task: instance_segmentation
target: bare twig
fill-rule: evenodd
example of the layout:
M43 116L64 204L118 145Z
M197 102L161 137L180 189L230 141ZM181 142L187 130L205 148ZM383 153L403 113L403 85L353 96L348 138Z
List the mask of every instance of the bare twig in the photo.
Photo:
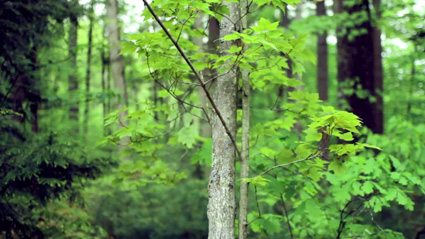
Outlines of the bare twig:
M276 165L270 168L258 175L259 176L261 176L268 173L273 170L277 168L280 168L289 166L293 164L305 161L312 159L316 157L317 151L314 153L310 154L307 158L301 159L285 164Z
M149 55L146 51L147 62L148 70L153 80L162 88L167 91L168 94L170 95L182 105L186 112L187 112L194 116L203 120L205 120L208 122L210 122L209 116L204 108L187 102L183 99L181 99L173 92L168 88L161 83L154 75L150 68L149 59ZM202 110L206 117L206 119L203 118L197 115L192 114L190 111L186 109L184 105L188 105L188 106Z

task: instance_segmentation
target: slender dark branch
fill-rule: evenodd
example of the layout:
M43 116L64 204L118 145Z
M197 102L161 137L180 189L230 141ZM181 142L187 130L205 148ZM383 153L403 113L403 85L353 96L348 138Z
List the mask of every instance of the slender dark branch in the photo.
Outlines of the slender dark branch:
M21 75L20 73L16 75L13 80L11 85L4 96L2 101L5 102L6 102L8 96L14 87L18 79Z
M149 55L147 51L146 53L148 70L150 74L152 79L162 88L167 91L168 94L172 96L175 100L181 104L185 110L187 112L194 116L203 120L205 120L208 122L210 122L210 120L206 111L203 107L197 106L193 104L187 102L183 99L180 99L177 95L164 85L156 78L151 70L149 62ZM188 106L202 110L205 115L206 115L207 119L205 119L200 116L194 114L187 110L184 105L188 105Z
M250 13L250 7L253 3L253 0L251 0L249 4L246 6L246 10L245 13L243 13L241 17L236 21L235 25L237 24L245 17Z
M282 203L284 215L286 218L289 232L290 232L291 239L294 239L294 235L293 234L292 229L289 218L287 210L285 201L284 201L282 193L281 192L280 197Z
M246 224L248 225L252 223L261 217L261 211L259 205L258 196L256 184L255 186L254 184L256 204L258 212L258 216L250 222Z
M183 31L184 27L186 24L191 18L193 13L191 12L188 18L183 22L176 41L178 43Z
M205 82L203 83L206 85L215 80L219 78L220 77L224 76L229 73L229 72L234 71L236 65L246 56L256 51L262 47L263 47L262 45L252 51L248 54L242 54L242 52L238 53L237 57L232 65L229 70L228 70L222 74L218 74L217 76L213 77Z
M163 24L149 4L148 5L147 0L143 0L144 3L157 22L161 27L177 49L188 65L196 77L200 84L211 105L220 121L224 128L229 138L230 138L239 157L240 159L241 154L236 142L223 118L209 92L200 75L191 62L179 45Z
M342 233L346 225L346 223L344 215L345 210L346 210L351 203L353 201L349 200L351 201L347 202L343 209L341 210L340 215L340 220L339 227L338 227L336 239L340 239Z

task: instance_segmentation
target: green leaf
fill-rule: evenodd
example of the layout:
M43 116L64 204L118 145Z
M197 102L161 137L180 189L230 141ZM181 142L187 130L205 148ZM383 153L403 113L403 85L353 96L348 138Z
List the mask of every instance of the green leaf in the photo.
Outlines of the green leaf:
M184 145L188 148L192 148L193 144L196 142L196 138L198 134L198 129L192 125L190 125L182 128L181 128L177 134L178 136L178 142L182 143Z
M251 27L254 31L258 32L262 32L269 31L277 29L279 22L276 22L272 23L268 20L264 18L261 18L259 21L257 26L253 26Z
M292 162L296 160L295 156L294 158L294 152L293 154L292 150L286 148L282 148L278 155L277 156L277 160L279 164L283 164Z
M343 175L345 173L346 169L346 167L344 163L340 160L336 159L331 162L328 167L328 170L332 170L338 175Z
M236 40L241 38L242 37L238 34L232 33L234 34L230 34L223 37L222 40L227 41Z
M258 177L250 178L242 179L242 181L255 185L267 186L266 185L271 181L261 176L256 176Z
M229 53L231 53L231 54L240 52L242 49L242 47L240 46L232 45L230 49L226 51Z
M269 218L264 220L263 223L263 227L264 229L269 235L277 233L281 231L282 229L281 224L280 226L280 221L276 218L275 217L271 217Z
M307 176L311 178L312 179L317 182L318 181L320 180L323 175L324 174L320 172L316 169L312 167L313 168L310 168L307 172Z
M362 189L366 194L369 194L373 192L373 187L374 189L373 183L371 181L367 181L363 184Z
M195 163L199 162L201 164L211 165L212 146L212 139L210 138L206 138L208 139L205 139L203 144L200 150L198 150L196 154L192 157L191 162L192 164Z

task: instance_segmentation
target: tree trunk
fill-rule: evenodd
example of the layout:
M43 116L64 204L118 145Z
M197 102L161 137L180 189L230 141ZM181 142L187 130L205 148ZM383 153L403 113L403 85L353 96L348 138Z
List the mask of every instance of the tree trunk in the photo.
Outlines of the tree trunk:
M288 9L287 4L284 4L285 8L285 11L281 11L281 17L280 26L286 29L288 29L290 22L289 16L288 13ZM280 86L278 90L276 104L277 112L280 113L281 113L281 104L284 98L285 94L285 86L283 85L281 86ZM292 62L289 58L287 61L288 65L288 69L285 69L286 74L288 78L292 78L293 76L292 66Z
M75 12L76 11L71 11L70 20L69 37L68 48L68 52L70 60L70 73L68 77L68 87L69 93L71 97L71 105L69 111L69 117L73 123L78 125L78 116L79 111L78 102L73 101L75 100L78 89L77 66L77 50L78 28L78 17ZM72 0L70 4L72 4L72 8L75 8L79 4L77 0ZM74 132L75 128L70 131ZM78 134L78 129L76 133Z
M39 132L38 116L39 104L41 100L40 91L37 85L39 82L40 77L39 77L37 69L38 63L38 50L37 46L33 46L29 58L31 62L30 83L31 87L29 91L27 92L28 96L29 106L30 104L31 120L30 118L32 132L37 133ZM24 87L28 87L28 85L24 85Z
M241 181L249 177L249 143L250 121L250 90L249 73L247 69L241 69L241 76L243 84L242 93L242 108L243 112L242 121L242 134L241 165L241 171L240 176L241 182L240 189L239 216L239 239L247 239L247 234L248 222L247 222L249 194L249 183ZM247 22L247 18L245 13L249 11L247 0L241 0L240 3L241 15L244 16L241 21L241 30L242 32L248 27ZM244 51L248 48L245 44L243 51Z
M102 64L101 69L101 80L102 92L105 97L106 94L106 67L107 69L106 62L107 61L106 59L104 47L102 42L101 56L101 60ZM107 103L105 98L103 98L102 106L103 108L103 118L105 118L107 114ZM104 127L103 125L103 133L104 131L103 135L107 135L106 134L105 126ZM106 121L103 121L103 124L104 126Z
M13 111L20 113L20 115L12 115L12 120L22 123L25 123L25 119L29 121L31 126L31 131L35 133L39 132L38 117L39 102L41 101L40 92L37 86L39 77L37 72L38 60L37 61L38 49L34 45L28 53L27 57L30 61L30 64L28 64L28 69L16 72L14 78L12 82L11 95L10 101L12 102L12 107ZM28 105L30 114L26 114L25 105ZM25 69L25 65L21 67Z
M234 224L236 208L235 199L235 149L231 139L227 134L217 115L214 115L212 125L212 168L208 188L208 192L209 200L207 212L209 223L209 239L234 239ZM214 100L218 109L222 116L232 136L236 137L237 126L236 121L237 78L236 69L222 76L218 77ZM232 33L238 28L233 24L238 21L240 14L240 8L238 3L224 1L223 5L227 6L229 10L229 15L223 18L220 24L220 38ZM220 41L220 51L221 55L230 54L225 51L237 43L233 41ZM233 62L228 62L222 67L228 67Z
M94 1L92 0L91 2L90 9L88 14L89 20L88 43L87 59L86 74L86 107L84 113L84 133L87 137L88 131L89 112L90 100L90 88L91 68L92 44L93 21L94 13L93 9L94 5Z
M301 20L302 18L303 6L303 2L301 1L300 3L296 4L295 15L295 20Z
M353 27L348 27L345 35L338 38L338 80L340 87L350 87L355 91L350 95L344 95L345 99L347 100L352 112L361 118L365 126L371 129L375 133L382 133L383 127L382 117L379 116L382 114L382 108L374 98L377 99L378 95L377 82L381 81L375 70L375 51L372 27L368 0L363 0L352 6L341 6L350 14L362 13L367 15L367 20ZM365 29L367 33L353 37L349 35L354 30L360 31L361 29ZM382 78L382 73L380 77Z
M383 107L384 107L383 102L383 75L382 56L381 33L379 26L375 23L373 28L372 37L373 35L374 53L374 78L375 78L374 82L376 102L375 105L376 110L374 112L374 116L376 124L376 128L374 132L381 134L384 132ZM381 18L381 0L372 0L376 15L376 19Z
M342 30L342 26L337 26L336 32L337 42L337 70L338 68L337 75L337 79L339 79L340 69L339 71L340 66L339 61L340 61L344 60L346 56L346 52L344 50L342 43L342 38L341 34ZM337 14L341 14L343 11L343 4L342 0L334 0L333 11L334 9L334 15ZM337 94L338 104L340 108L344 108L342 106L342 102L344 99L344 95L341 88L340 84L338 84L337 90Z
M412 120L411 113L412 104L414 87L415 85L416 71L415 58L416 57L412 56L411 67L410 78L408 95L409 97L409 99L407 103L407 114L406 118L411 121ZM417 52L417 47L415 42L414 47L414 52Z
M317 67L317 79L319 98L324 101L328 101L328 54L327 35L327 31L318 34L317 51L318 58ZM316 2L316 16L326 16L326 11L325 0L320 2Z
M119 54L121 49L120 42L120 31L118 23L118 5L117 0L108 0L106 8L107 16L106 22L107 26L107 33L109 44L109 56L112 75L114 82L114 88L120 91L120 96L115 105L116 110L123 109L128 105L128 101L126 85L124 74L124 64L122 55ZM119 113L118 116L119 117L118 128L124 127L128 124L126 118L128 112L127 110ZM119 147L120 152L126 148L129 141L129 137L125 137L120 140Z

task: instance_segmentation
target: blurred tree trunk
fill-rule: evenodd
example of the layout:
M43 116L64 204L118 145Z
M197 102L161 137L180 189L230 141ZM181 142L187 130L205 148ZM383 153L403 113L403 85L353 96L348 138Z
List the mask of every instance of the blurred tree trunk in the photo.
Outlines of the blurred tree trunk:
M205 120L201 120L200 123L200 136L203 137L207 138L211 137L211 128L209 123ZM204 52L206 51L210 53L214 53L215 52L211 52L210 47L211 42L210 40L206 46L203 42L203 35L202 37L198 37L194 39L193 39L195 44L199 47L198 52ZM208 100L202 88L198 86L198 92L200 103L200 105L208 114L207 105ZM201 13L195 20L194 27L197 29L203 29L204 27L203 20L203 16ZM210 69L206 68L202 71L202 76L204 77L203 81L208 81L210 78ZM208 117L209 116L204 116L204 118ZM194 82L197 79L193 79ZM211 27L210 25L209 28Z
M93 23L94 11L93 9L94 5L94 1L92 0L91 2L90 9L88 14L89 20L88 43L87 59L86 74L86 101L84 115L84 133L87 137L88 131L89 112L90 100L90 88L91 68L92 47Z
M377 23L375 21L372 34L373 38L374 50L374 73L375 81L374 79L376 94L375 93L376 101L376 110L374 111L374 115L376 123L376 127L375 132L381 134L384 132L383 106L383 76L382 55L381 32ZM372 0L375 11L376 17L377 22L381 17L381 0Z
M68 87L69 93L71 97L71 105L69 111L69 117L73 122L71 123L78 126L72 127L71 131L74 132L75 128L77 129L77 135L78 133L78 129L79 99L75 100L78 93L78 82L77 73L78 75L77 68L77 50L78 28L78 17L75 11L71 11L70 20L69 36L68 45L68 52L70 60L70 66L68 80ZM78 0L71 0L70 5L71 3L71 8L75 8L79 5Z
M39 104L41 100L40 93L37 82L39 78L37 75L38 60L37 59L38 51L37 46L32 46L27 56L30 62L27 66L21 66L23 70L16 72L14 78L12 82L11 95L10 101L12 102L12 107L13 111L20 113L20 115L12 115L12 120L22 123L25 123L25 119L29 121L31 126L31 131L35 133L39 132L38 118L38 114ZM26 112L25 105L29 105L29 116Z
M199 130L200 136L206 138L210 137L210 134L208 130L210 127L209 122L205 121L207 120L200 119L199 122L200 125ZM200 106L207 112L207 99L202 87L198 87L198 93L200 102ZM205 52L206 48L203 42L203 36L200 37L194 37L193 41L199 48L198 47L198 52ZM202 13L199 13L199 16L195 18L194 27L196 29L203 29L204 27L203 21L203 17ZM194 176L195 175L197 179L202 179L204 178L204 174L201 166L198 162L195 166ZM193 74L192 76L191 74L191 80L196 83L196 79ZM204 78L204 82L205 80L205 73L207 72L207 68L202 71ZM208 117L209 116L204 116L204 118Z
M346 55L345 48L343 48L342 41L342 26L338 25L336 30L337 44L337 70L338 68L337 75L337 79L339 79L340 69L339 71L340 66L339 64L340 60L343 60ZM334 14L339 14L343 13L343 1L341 0L334 0L334 6L333 4L334 10ZM344 99L344 95L340 86L340 84L338 84L337 90L337 94L338 104L341 109L342 107L342 103Z
M36 133L39 132L38 116L39 104L41 100L40 91L38 87L39 83L39 77L37 67L38 69L38 59L37 61L38 51L37 46L33 46L30 54L30 58L32 71L30 74L30 79L32 86L29 93L28 99L30 103L31 120L31 128L32 132Z
M227 134L223 125L215 113L212 121L212 166L208 188L208 193L209 199L207 211L209 222L209 239L234 239L234 225L236 208L235 197L235 149L231 139ZM237 124L236 126L237 94L237 76L236 71L230 71L226 74L217 78L217 85L214 96L214 101L232 136L236 138ZM220 24L220 38L233 33L238 28L234 24L240 18L240 8L238 3L224 1L223 5L227 6L230 14L223 18ZM233 41L220 41L220 55L230 54L226 52L232 46L237 43ZM228 62L221 67L228 67L231 62Z
M300 3L296 4L295 13L295 20L301 20L302 18L303 6L303 2L301 1Z
M411 67L410 78L408 95L409 99L407 103L407 115L406 117L408 120L412 120L411 114L412 102L412 97L414 89L415 84L416 72L416 67L415 62L416 60L414 54L412 57L411 63ZM414 52L417 52L417 46L415 42L414 45Z
M108 112L106 95L107 91L106 92L106 87L107 75L106 77L107 71L107 58L105 55L105 48L103 39L104 35L103 33L102 37L101 54L101 64L102 62L101 69L101 82L103 98L102 100L103 114L103 118L105 118ZM105 136L106 134L106 128L107 127L103 126L103 130ZM103 120L103 125L106 125L105 124L105 122Z
M289 17L288 12L287 4L284 4L285 8L285 11L281 11L281 17L280 26L286 29L288 29L289 25L291 21ZM281 85L278 90L278 94L276 104L277 111L280 112L281 106L281 104L285 95L285 86ZM289 58L287 61L288 65L288 69L285 69L286 74L288 78L292 78L293 76L292 66L292 62Z
M120 91L120 96L117 100L115 106L116 110L124 109L128 104L128 99L127 94L126 83L124 73L124 67L123 56L119 54L121 49L120 44L120 31L118 23L118 4L117 0L108 0L106 4L107 19L106 20L107 33L109 45L109 56L112 76L114 80L114 88ZM126 119L128 112L126 109L125 111L119 112L118 115L119 120L118 125L119 129L126 126L128 123ZM125 137L120 139L119 148L118 146L120 152L124 150L129 141L129 137Z
M103 118L104 118L109 114L111 110L110 89L110 69L109 56L106 51L105 47L107 47L106 38L106 27L105 18L103 18L104 25L103 23L103 25L101 49L100 48L101 54L101 60L102 64L101 69L101 81L103 97L102 103L103 109ZM104 135L109 135L110 133L110 126L103 126L103 130ZM105 121L103 121L103 125L104 125L105 125Z
M319 33L318 37L317 48L317 60L318 58L317 67L317 83L319 95L319 98L324 101L328 101L328 54L327 35L327 31L322 31L324 32ZM316 16L327 16L326 11L325 0L320 2L316 2Z
M383 120L381 116L382 110L377 101L378 93L377 82L383 82L378 77L382 78L382 66L380 76L375 69L376 61L375 63L376 51L373 36L373 31L371 21L371 15L368 0L362 0L351 6L343 5L341 0L336 0L338 4L338 11L344 10L351 14L364 14L366 20L352 27L347 27L345 35L338 37L338 80L341 93L347 92L349 90L354 90L348 94L343 94L349 105L352 112L361 118L365 126L369 128L375 133L383 133ZM354 36L352 32L360 32L366 30L365 34Z
M250 88L249 73L247 69L241 69L242 89L242 108L243 112L242 119L242 144L240 166L241 164L240 175L241 180L249 178L249 143L250 121ZM247 182L241 181L240 186L239 216L239 239L246 239L247 237L248 224L247 219L248 212L249 192L249 185ZM248 28L247 18L245 13L249 12L248 11L248 0L240 0L240 7L241 15L244 16L241 20L241 32ZM248 48L245 44L243 51L244 51Z

